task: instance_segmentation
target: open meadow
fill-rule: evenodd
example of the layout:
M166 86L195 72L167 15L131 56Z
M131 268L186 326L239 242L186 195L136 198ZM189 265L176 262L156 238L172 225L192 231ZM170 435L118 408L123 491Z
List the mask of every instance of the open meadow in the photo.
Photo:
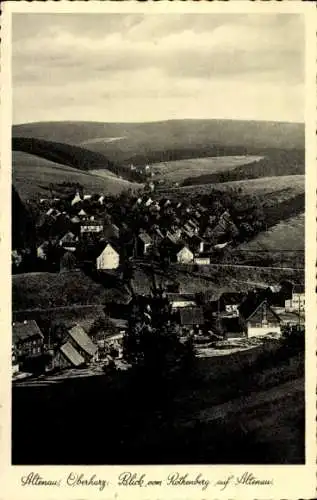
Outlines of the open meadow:
M155 175L154 179L161 179L161 178L170 182L182 182L187 178L211 173L224 172L246 164L258 161L262 158L261 156L249 155L242 155L238 156L224 156L178 160L167 162L151 163L151 170Z

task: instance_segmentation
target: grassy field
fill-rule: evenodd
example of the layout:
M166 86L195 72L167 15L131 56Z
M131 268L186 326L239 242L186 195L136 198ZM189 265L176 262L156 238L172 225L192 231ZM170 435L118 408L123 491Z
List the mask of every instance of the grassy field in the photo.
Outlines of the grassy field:
M13 151L12 156L12 180L18 191L22 199L26 199L48 194L49 184L53 183L72 182L81 184L87 191L100 192L110 194L115 194L131 188L133 189L140 186L116 177L112 174L107 174L104 170L102 176L83 171L67 166L52 162L36 156L26 153L17 151Z
M229 267L200 266L195 272L195 266L191 266L171 265L165 272L157 266L154 270L157 284L175 282L179 284L181 293L194 293L202 291L208 291L217 293L220 291L247 291L256 285L261 286L268 286L274 284L278 284L281 279L289 279L299 283L304 282L304 271L287 269L275 270L264 267L253 268ZM145 266L138 266L135 271L133 283L137 293L146 294L150 293L152 284L151 277L151 273L148 273Z
M165 191L173 193L181 193L185 192L202 194L205 193L209 193L212 188L225 191L229 189L240 189L249 194L271 194L278 191L289 189L293 195L300 194L305 192L305 175L287 175L285 176L281 176L267 177L237 181L189 186L169 189Z
M97 283L80 271L71 271L63 273L32 273L13 275L12 280L12 309L15 310L38 308L46 308L73 305L104 304L105 292L103 285Z
M187 178L210 173L223 172L261 159L261 156L247 155L242 155L240 156L225 156L201 158L196 158L184 160L178 160L167 162L155 163L151 165L151 170L154 172L156 180L162 178L170 182L182 182Z
M261 233L249 242L239 246L239 249L244 250L264 250L273 251L277 249L290 251L291 250L304 250L305 244L305 215L303 212L302 214L280 222L265 232Z

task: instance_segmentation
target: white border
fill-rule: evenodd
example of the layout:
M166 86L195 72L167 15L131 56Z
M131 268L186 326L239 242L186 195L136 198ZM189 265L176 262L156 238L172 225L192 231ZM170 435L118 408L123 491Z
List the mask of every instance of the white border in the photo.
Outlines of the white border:
M0 386L1 410L1 444L0 449L1 471L0 491L4 500L56 498L76 499L81 498L123 498L189 498L194 499L198 498L273 499L310 499L316 496L316 376L316 320L315 273L316 251L316 135L316 9L313 3L296 1L288 2L163 2L100 2L92 0L88 2L72 2L62 0L58 2L7 2L3 4L1 61L2 65L1 84L1 204L1 246L0 251L3 289L1 297L1 322L2 348L0 354L0 371L3 382ZM16 12L43 13L88 13L92 12L109 13L169 13L174 12L199 13L301 13L305 16L306 26L306 220L306 341L306 466L213 466L127 467L33 467L11 466L11 418L10 414L11 368L11 292L10 231L11 181L11 42L11 15ZM124 470L145 471L154 479L161 479L167 475L167 471L183 471L190 469L191 476L200 472L210 480L248 471L260 478L274 478L274 486L267 488L252 487L228 488L223 492L211 487L206 491L190 488L120 488L115 486L118 474ZM37 470L48 478L66 477L70 470L77 472L83 471L87 477L94 473L111 481L113 486L101 492L97 489L21 487L20 477Z

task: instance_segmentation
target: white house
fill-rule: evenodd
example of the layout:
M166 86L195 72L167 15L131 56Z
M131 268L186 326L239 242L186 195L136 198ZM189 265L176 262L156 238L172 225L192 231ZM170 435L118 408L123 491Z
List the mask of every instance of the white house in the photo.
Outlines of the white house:
M285 301L285 311L288 312L304 312L305 310L305 290L303 285L295 285L293 289L292 296L292 298Z
M185 264L192 263L194 259L194 255L191 251L187 246L183 246L177 253L176 255L177 261L178 263Z
M256 337L271 334L281 334L281 321L279 317L268 304L266 299L261 301L255 301L247 298L239 307L240 318L244 324L248 337Z
M145 255L148 254L149 251L153 244L153 240L152 239L146 232L143 232L138 235L138 242L139 252L141 255Z
M97 256L96 266L98 270L112 269L116 269L119 267L120 257L118 252L108 243L104 248L98 257Z
M47 250L48 244L45 242L38 247L37 248L37 256L39 259L46 260L47 256Z
M149 197L145 204L145 206L149 207L153 202L153 200Z

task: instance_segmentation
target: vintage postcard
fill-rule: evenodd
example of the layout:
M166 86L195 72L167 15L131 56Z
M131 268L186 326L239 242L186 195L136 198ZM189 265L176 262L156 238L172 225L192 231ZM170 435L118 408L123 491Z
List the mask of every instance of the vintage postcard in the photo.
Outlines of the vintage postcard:
M310 499L316 496L316 218L316 8L307 2L30 2L5 2L2 26L1 221L2 321L1 376L1 496L4 500L125 498L146 499Z

